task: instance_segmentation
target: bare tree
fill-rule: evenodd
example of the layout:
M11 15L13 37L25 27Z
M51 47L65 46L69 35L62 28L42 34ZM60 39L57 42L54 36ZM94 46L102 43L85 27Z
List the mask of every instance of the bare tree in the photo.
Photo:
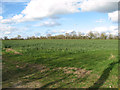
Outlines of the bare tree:
M101 32L100 38L102 39L106 39L107 37L107 35L103 32L102 34Z
M21 35L19 35L18 34L17 39L21 39Z
M65 33L65 38L68 39L70 38L70 34L69 33Z
M94 31L94 37L95 39L99 39L100 38L100 34L96 31L95 33Z
M91 40L92 39L94 38L94 34L91 30L88 34L88 36Z
M108 37L109 39L113 39L115 37L113 35L109 33Z
M51 39L51 34L47 34L47 38Z
M6 36L5 35L4 40L8 40L8 37Z
M76 39L77 35L75 31L72 31L71 33L72 39Z
M81 39L82 39L82 33L80 32L78 32L78 38Z

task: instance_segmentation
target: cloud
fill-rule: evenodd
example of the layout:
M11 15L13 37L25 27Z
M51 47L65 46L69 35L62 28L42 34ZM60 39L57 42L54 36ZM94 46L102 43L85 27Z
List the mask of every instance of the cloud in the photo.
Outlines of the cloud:
M16 15L9 19L2 19L0 22L0 23L7 24L11 24L23 22L34 21L34 19L32 18L24 18L22 14L18 14L20 15Z
M0 1L0 14L4 13L3 12L2 7L2 3Z
M2 14L2 8L0 6L0 14Z
M56 15L61 14L65 14L79 12L78 7L79 4L77 4L78 1L82 1L80 0L43 0L45 1L41 0L31 0L31 1L28 5L22 12L23 15L24 13L25 17L32 18L42 18Z
M3 34L8 35L12 32L8 31L7 31Z
M81 4L81 11L84 12L97 12L104 13L108 13L108 15L111 20L111 21L116 22L118 21L118 13L117 12L118 8L118 4L119 0L113 0L115 1L111 0L84 0ZM103 21L99 21L97 22L101 22Z
M82 1L80 0L31 0L26 7L21 13L22 14L16 15L13 17L14 18L2 20L2 23L14 23L16 22L20 23L18 22L32 21L45 18L46 17L55 18L57 14L58 15L63 14L75 13L81 11L78 9L80 5L79 4L78 2Z
M95 22L101 23L105 21L104 19L100 19Z
M2 2L29 2L31 0L2 0Z
M62 29L58 30L54 30L51 32L56 33L69 33L73 31L74 30L69 30Z
M81 9L83 12L88 11L86 12L91 11L100 12L105 13L112 12L118 10L118 4L119 0L114 0L114 2L111 0L84 0L81 4Z
M111 21L116 22L120 21L120 17L118 21L118 16L120 13L119 11L115 11L111 13L108 13L108 16ZM119 13L118 14L118 12L119 12Z
M105 27L96 27L90 31L96 32L100 32L99 33L105 32L107 34L112 33L110 34L117 35L118 33L118 26L111 26L107 27L103 26Z
M16 28L9 25L4 24L0 24L0 31L2 32L9 31L17 29Z
M106 13L110 13L115 11L118 10L118 1L120 0L114 0L114 2L111 0L31 0L27 5L25 8L20 14L16 15L9 19L4 19L0 22L3 23L16 23L30 21L40 20L47 17L55 19L57 15L61 15L75 13L82 11L85 12L89 12L87 11L91 12L92 11ZM17 2L20 0L5 0L6 2L9 1L9 2L12 1ZM21 0L19 1L23 2L23 0ZM26 0L24 1L28 1L30 0Z
M0 15L0 20L3 19L2 15L1 17Z
M61 24L57 22L53 21L46 21L44 22L33 26L40 26L49 27L60 26Z
M70 29L60 29L56 30L49 30L46 32L44 33L47 34L57 35L61 34L70 33L74 30Z
M5 36L9 36L13 37L17 34L19 34L24 31L27 30L29 29L25 27L19 27L21 28L10 25L6 24L1 24L0 22L0 38L4 37ZM15 33L16 33L16 34L15 35Z
M87 35L90 31L94 32L103 33L103 32L107 34L111 34L110 33L114 35L118 35L118 26L113 26L105 27L107 26L103 26L99 27L96 27L90 30L91 29L87 30L82 30L76 31L77 35L79 31L80 32L85 35ZM45 35L49 34L56 35L68 33L70 33L75 30L71 29L57 29L55 30L47 30L47 32L45 32Z
M5 24L0 24L0 38L10 34L16 30L16 28Z
M42 33L38 32L33 33L36 35L34 36L41 36L41 34Z

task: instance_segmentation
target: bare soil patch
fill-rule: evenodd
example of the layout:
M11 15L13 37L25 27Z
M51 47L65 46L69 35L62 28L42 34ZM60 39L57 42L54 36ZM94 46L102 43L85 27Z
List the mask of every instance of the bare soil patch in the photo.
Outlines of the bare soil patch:
M21 55L23 54L11 48L6 48L6 50L5 48L6 52L14 52L12 53L17 54Z
M43 85L37 80L32 82L26 83L25 85L21 85L20 86L21 82L18 82L15 86L15 88L39 88Z
M81 77L82 78L86 75L90 74L92 72L84 69L72 67L60 67L56 69L63 70L64 72L64 73L69 74L73 74L76 75L79 79Z
M115 57L112 53L109 58L109 60L114 59L115 59Z
M32 74L27 75L21 78L23 79L20 80L23 80L19 82L19 80L16 84L12 85L16 88L38 88L42 87L42 83L38 80L32 81L29 81L29 77L30 78L36 76L36 74L34 73ZM85 76L90 74L92 72L84 69L72 67L60 67L58 68L54 68L53 71L55 70L59 70L57 71L61 70L66 74L72 74L76 76L78 78L84 78ZM46 74L46 71L51 70L45 66L41 64L36 65L38 64L33 64L35 65L31 65L31 68L37 69L38 71L44 73L45 72ZM70 79L70 82L73 82L77 79ZM23 83L27 80L30 82L28 82L25 84ZM28 66L30 66L29 64ZM68 81L69 83L69 80Z

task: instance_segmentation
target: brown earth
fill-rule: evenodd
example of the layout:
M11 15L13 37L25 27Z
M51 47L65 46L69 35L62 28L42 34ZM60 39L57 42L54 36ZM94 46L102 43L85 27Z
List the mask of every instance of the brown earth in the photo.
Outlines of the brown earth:
M23 54L11 48L6 48L6 50L5 48L6 52L14 52L12 53L17 54L21 55Z

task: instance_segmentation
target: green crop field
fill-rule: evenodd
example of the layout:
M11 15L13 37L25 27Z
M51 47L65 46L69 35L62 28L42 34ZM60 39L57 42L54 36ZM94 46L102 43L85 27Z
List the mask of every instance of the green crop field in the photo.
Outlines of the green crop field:
M46 39L48 40L3 40L2 49L2 54L3 62L2 60L3 68L3 88L12 87L16 87L25 88L29 87L36 88L117 88L118 86L118 40L76 40L78 39L70 40L65 40L61 39L57 40L52 40Z

